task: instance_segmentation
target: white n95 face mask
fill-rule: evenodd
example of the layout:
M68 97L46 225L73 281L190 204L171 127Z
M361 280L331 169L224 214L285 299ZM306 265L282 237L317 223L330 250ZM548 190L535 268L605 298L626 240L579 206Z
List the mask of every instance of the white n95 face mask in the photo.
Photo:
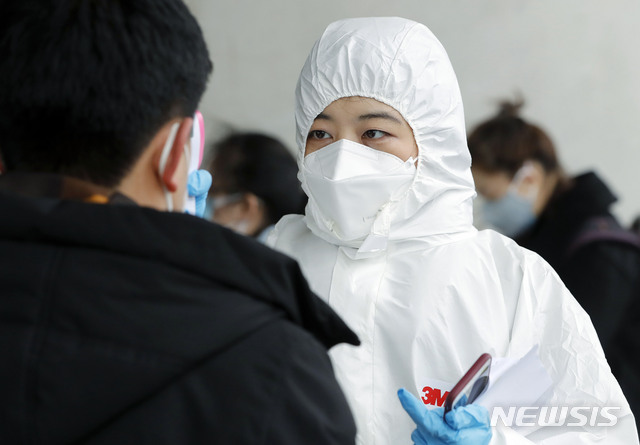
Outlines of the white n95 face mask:
M414 157L404 161L393 155L348 140L342 139L304 157L302 172L305 178L310 200L310 214L306 215L313 218L320 229L331 234L334 238L347 243L363 240L370 232L378 214L386 207L404 195L411 185L416 172Z

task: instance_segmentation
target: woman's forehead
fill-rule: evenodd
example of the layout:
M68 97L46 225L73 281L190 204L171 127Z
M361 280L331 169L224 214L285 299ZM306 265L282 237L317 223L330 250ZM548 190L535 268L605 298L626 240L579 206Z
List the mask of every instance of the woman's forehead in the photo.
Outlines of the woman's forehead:
M406 124L406 122L401 113L394 108L384 103L372 98L357 96L339 98L327 106L317 117L324 117L331 118L339 116L349 116L354 118L389 115L388 116Z

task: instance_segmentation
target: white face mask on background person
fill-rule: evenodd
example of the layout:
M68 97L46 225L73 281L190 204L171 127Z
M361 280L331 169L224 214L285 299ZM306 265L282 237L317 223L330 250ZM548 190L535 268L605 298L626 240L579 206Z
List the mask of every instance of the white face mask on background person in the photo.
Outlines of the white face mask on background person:
M235 222L231 222L223 225L228 228L239 234L247 236L249 235L249 221L245 219L243 219Z
M380 151L346 139L341 139L306 156L302 165L310 197L317 205L319 215L312 212L317 224L330 232L340 240L349 242L364 239L370 232L378 212L387 204L400 198L411 186L416 170L414 157L404 161L394 155Z
M207 206L205 212L205 218L214 221L216 217L216 212L217 210L232 204L235 204L242 201L244 193L240 192L224 195L220 195L208 196L207 201Z
M501 198L494 200L482 199L479 210L479 217L483 223L503 234L510 237L516 237L520 235L534 224L537 218L534 209L534 205L537 199L540 190L538 186L530 186L524 195L520 190L524 178L530 173L533 166L526 162L516 173L507 190L506 194Z

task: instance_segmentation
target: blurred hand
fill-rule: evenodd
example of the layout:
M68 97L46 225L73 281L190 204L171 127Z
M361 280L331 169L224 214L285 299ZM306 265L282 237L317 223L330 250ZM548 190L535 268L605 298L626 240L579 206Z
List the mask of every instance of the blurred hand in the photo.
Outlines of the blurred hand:
M196 216L203 217L205 211L207 194L212 184L212 176L207 170L198 170L193 172L189 175L187 187L188 189L188 195L195 198L196 204Z
M398 396L403 407L418 427L410 436L415 445L450 445L455 444L466 445L470 444L479 445L488 445L492 436L489 414L486 408L472 404L457 408L448 412L446 416L446 423L443 417L444 408L429 409L409 392L403 388L398 391Z

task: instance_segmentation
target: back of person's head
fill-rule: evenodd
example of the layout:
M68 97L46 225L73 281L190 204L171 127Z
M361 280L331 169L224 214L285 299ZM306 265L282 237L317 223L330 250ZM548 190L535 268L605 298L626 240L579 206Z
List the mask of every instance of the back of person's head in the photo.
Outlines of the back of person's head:
M479 124L473 129L468 137L468 145L473 161L473 167L482 169L489 172L503 171L508 173L512 176L521 168L526 161L537 161L548 172L555 172L561 169L553 142L546 132L539 127L527 121L520 116L520 111L524 104L523 100L512 102L506 101L500 102L500 109L495 116Z
M209 168L213 177L211 192L215 202L215 196L251 193L259 198L265 204L266 216L263 226L274 224L285 214L304 213L306 198L300 186L297 176L298 169L296 161L292 154L283 143L272 137L258 133L234 133L215 144L213 148L214 158Z
M7 171L53 172L78 178L107 187L115 187L126 174L160 127L173 118L191 116L195 111L205 88L211 65L200 27L182 0L4 0L0 5L0 150Z

